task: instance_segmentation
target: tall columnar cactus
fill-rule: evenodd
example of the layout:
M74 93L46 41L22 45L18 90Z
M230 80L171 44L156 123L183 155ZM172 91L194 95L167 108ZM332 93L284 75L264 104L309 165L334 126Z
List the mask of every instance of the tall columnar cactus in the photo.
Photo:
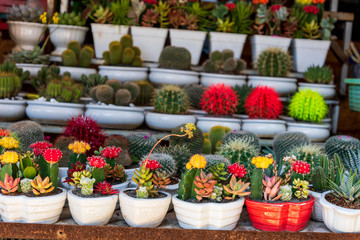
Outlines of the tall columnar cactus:
M141 160L145 155L148 155L154 145L156 144L157 140L154 136L150 135L142 134L138 133L136 134L132 134L127 137L129 141L130 153L131 159L132 157L133 162L137 162Z
M231 129L227 127L219 126L215 126L211 128L209 133L208 134L208 139L210 140L211 146L211 153L216 153L219 147L221 146L224 136L231 131Z
M154 94L155 90L153 85L148 81L138 81L140 82L136 82L139 87L140 92L135 101L135 105L142 106L146 106L151 105L151 100Z
M210 154L208 155L204 155L205 159L206 159L207 163L204 169L203 169L206 174L209 174L211 172L210 169L210 168L214 167L218 164L220 164L224 163L225 165L225 171L226 171L228 166L231 164L230 161L223 156L221 155L214 155Z
M168 154L172 156L176 162L177 168L177 175L180 176L185 170L185 166L186 164L189 160L192 155L190 152L189 146L187 145L171 145L168 147L160 147L153 152L159 153Z
M209 73L234 74L238 74L243 70L246 68L247 64L243 59L238 59L234 58L234 53L231 49L226 49L221 52L217 50L210 53L209 59L208 59L202 64L204 72Z
M181 47L167 46L162 51L159 58L159 67L162 68L172 69L183 70L189 70L191 65L191 53L185 48Z
M262 181L264 178L264 174L263 169L257 168L255 168L251 173L250 183L251 199L254 200L261 200L263 195L263 193L262 189L263 185Z
M257 156L260 152L261 148L259 137L255 134L251 132L245 131L231 131L233 132L229 132L224 138L223 137L222 144L226 144L234 140L239 139L250 144L255 147L256 153Z
M241 87L237 85L234 88L234 89L239 97L238 102L236 113L239 114L245 114L246 112L245 106L245 102L250 93L254 90L253 89L251 86L248 86L245 84L241 86Z
M260 75L264 76L275 77L283 77L287 76L287 75L292 68L292 60L290 55L286 52L278 48L269 48L260 53L256 61L256 66Z
M189 102L187 97L183 90L179 87L174 85L164 85L156 95L155 97L154 104L155 111L168 114L183 114L187 112L189 108Z
M11 98L16 96L21 89L23 80L24 80L29 77L29 72L27 71L23 72L21 68L17 68L15 64L10 62L11 61L5 61L0 67L0 99L5 98Z
M176 174L177 170L176 162L172 156L167 154L152 153L148 159L155 160L162 166L157 171L161 172L165 171L169 176L173 176ZM142 163L144 163L146 161L147 155L144 155L142 159Z
M349 150L354 150L360 148L360 141L356 138L349 136L341 135L337 135L331 137L326 140L325 145L325 151L328 156L332 159L335 153L339 154L340 159L345 159L348 157L347 152Z
M92 58L94 57L94 51L91 47L87 46L81 48L80 43L76 41L71 41L70 43L69 41L67 48L62 54L62 62L64 66L75 67L82 67L87 68L90 66Z
M184 86L183 90L187 95L188 96L192 107L196 109L200 108L199 104L201 99L202 95L206 89L204 86L196 84L189 84L185 86Z
M173 136L170 137L170 146L181 145L187 145L188 148L191 154L200 154L202 151L204 140L203 132L198 128L196 128L193 133L194 134L192 138L189 138L185 137L181 138ZM185 123L172 130L172 134L176 134L180 135L184 134L184 132L180 130L185 127Z
M310 141L307 135L301 132L284 132L275 136L273 143L273 145L274 153L276 157L276 161L278 162L288 155L289 152L295 147L301 147L301 146L310 144Z
M25 152L30 150L30 145L36 142L39 142L44 141L44 134L42 129L40 125L37 123L33 121L25 120L26 121L21 121L11 124L8 128L8 130L12 133L16 134L20 141L20 148L22 152Z
M322 96L318 93L309 89L305 89L298 92L292 97L288 108L289 110L289 115L293 118L298 120L314 122L321 122L325 118L328 111L328 107Z

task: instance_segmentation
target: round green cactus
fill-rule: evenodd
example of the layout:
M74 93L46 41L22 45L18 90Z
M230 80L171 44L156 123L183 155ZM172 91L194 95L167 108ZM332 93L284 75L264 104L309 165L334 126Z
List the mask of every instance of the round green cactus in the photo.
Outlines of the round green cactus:
M206 60L202 65L204 72L209 73L233 74L239 74L242 70L246 68L247 65L245 61L241 59L235 59L234 57L234 53L231 49L226 49L221 52L217 50L210 53L209 59Z
M108 85L104 84L105 85L100 85L96 87L96 91L95 95L97 100L103 103L108 104L112 104L114 101L114 92L113 88Z
M129 145L130 155L133 161L133 162L137 162L141 160L144 156L147 156L155 144L156 144L157 140L154 136L138 133L136 134L132 134L127 137L129 141Z
M178 145L166 147L163 146L158 148L153 151L156 153L161 153L171 155L176 162L177 168L177 175L180 176L185 170L185 166L186 164L189 160L192 154L191 155L188 145L183 144L185 145Z
M199 105L202 95L206 88L204 86L196 84L190 84L185 86L184 87L183 89L185 93L186 93L193 108L198 109L200 108Z
M21 121L11 124L8 128L8 130L12 133L17 134L15 135L19 138L20 144L20 148L22 152L25 152L30 150L30 145L36 142L40 141L44 141L44 134L42 129L40 125L37 123L33 121L25 120L26 121Z
M340 135L335 135L337 136L333 136L326 140L325 145L325 150L327 155L332 159L335 153L339 154L340 159L346 158L347 157L346 152L349 150L354 150L360 148L360 141L356 138L350 136Z
M107 80L105 84L111 86L113 88L114 92L115 92L121 88L122 88L123 85L121 81L116 79L109 79L111 80Z
M171 136L170 139L170 146L181 145L187 145L191 154L195 155L196 154L201 154L204 141L204 139L203 132L198 128L196 128L193 132L193 136L192 138ZM180 130L185 127L185 123L172 130L172 134L173 134L181 135L185 133Z
M29 72L27 71L23 72L21 68L17 68L15 64L10 62L11 61L5 61L0 67L0 99L3 98L11 98L16 96L21 89L23 80L24 80L29 77Z
M222 144L226 144L234 140L239 139L243 141L247 142L253 146L254 146L256 150L256 154L254 155L258 155L260 152L261 147L260 142L260 141L257 135L251 132L245 131L232 131L225 135L225 136L222 141Z
M189 102L187 97L183 90L179 87L174 85L164 85L156 95L155 97L154 106L156 112L159 112L169 114L183 114L187 112L189 108Z
M129 90L125 89L119 89L115 94L115 100L114 104L118 106L128 106L130 104L131 100L131 94Z
M169 176L173 176L176 174L177 170L176 162L172 156L168 154L152 153L149 158L149 159L158 161L160 163L161 167L158 171L162 172L165 171ZM143 156L142 161L143 162L146 160L147 156Z
M122 88L127 89L131 94L131 102L134 102L138 95L140 91L140 90L139 86L135 83L131 82L126 82L123 86Z
M287 75L292 68L292 60L290 55L286 52L281 49L277 48L269 48L261 52L256 61L256 66L260 75L264 76L279 77L283 77L287 76Z
M159 66L160 68L164 68L182 70L189 70L191 65L191 53L185 48L180 47L166 46L162 51L159 58Z
M290 150L294 149L294 147L301 147L301 146L310 144L310 141L307 135L301 132L284 132L275 136L273 143L273 147L276 158L277 163L278 162L285 157L286 157Z

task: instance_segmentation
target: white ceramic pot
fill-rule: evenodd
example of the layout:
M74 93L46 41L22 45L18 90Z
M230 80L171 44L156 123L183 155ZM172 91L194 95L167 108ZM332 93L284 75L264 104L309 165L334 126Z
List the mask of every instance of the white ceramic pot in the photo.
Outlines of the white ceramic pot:
M141 57L144 61L157 62L160 56L161 51L164 47L165 43L168 33L168 29L162 28L145 27L135 26L131 26L131 34L133 38L133 44L141 49Z
M21 119L25 117L26 103L26 101L20 100L19 100L0 99L0 121L16 121Z
M320 204L322 208L322 212L323 220L327 228L329 228L332 232L343 233L360 233L360 210L343 208L330 203L326 200L325 195L320 198Z
M77 224L82 225L104 225L108 223L113 215L118 199L118 194L106 196L87 198L77 196L73 194L72 190L68 192L68 196L69 206L72 218L74 219Z
M144 109L135 107L108 105L88 104L86 107L85 115L90 117L96 121L101 126L106 128L129 129L135 129L140 126L141 126L144 121Z
M275 77L255 76L248 76L248 86L256 87L259 86L268 86L274 88L277 93L281 96L288 96L289 94L293 94L297 89L297 79L295 78L281 77Z
M242 51L246 41L247 35L245 34L230 33L220 32L209 32L210 52L216 51L214 50L222 51L226 49L231 49L234 53L234 57L237 58L241 58Z
M253 35L250 39L251 40L252 56L252 62L256 62L257 58L260 54L260 53L268 48L279 48L287 52L290 46L292 38L279 37L277 36L257 35Z
M236 85L241 86L246 84L246 76L242 75L219 74L209 73L202 73L204 72L200 73L200 82L203 86L208 87L211 85L219 83L224 83L225 85L235 87Z
M22 70L25 71L29 71L30 75L30 77L37 77L38 71L41 70L42 67L47 67L47 65L37 64L21 63L16 63L16 67L24 69Z
M99 66L99 73L102 77L106 76L110 79L115 79L119 80L123 82L130 81L137 81L146 80L148 75L148 68L146 67L130 67L110 66Z
M166 192L160 192L167 196L163 198L145 199L141 199L135 198L129 196L123 192L130 190L135 190L135 188L128 188L120 191L119 199L120 203L121 212L123 217L127 224L133 227L147 227L154 228L160 225L164 218L168 210L171 200L171 195Z
M130 169L125 169L125 172L127 176L127 180L130 181L131 181L132 177L134 176L134 172L136 168L132 168Z
M51 43L55 46L55 50L50 54L53 55L61 56L63 51L67 49L67 46L70 41L76 41L80 43L81 46L84 42L86 33L89 29L88 27L76 26L66 25L50 24L49 27L50 37Z
M242 122L242 130L251 132L257 135L258 137L269 138L273 137L279 133L286 131L286 122L282 120L257 119L243 119Z
M33 101L27 101L28 106L26 108L26 114L30 119L40 123L51 124L62 125L66 125L68 120L76 116L82 115L84 112L84 104L66 103L39 101L35 100Z
M231 230L235 228L240 218L244 203L244 198L241 198L235 201L227 203L194 203L188 202L178 199L178 195L173 195L172 200L177 219L180 227L187 229L200 229L223 230Z
M64 180L67 176L68 167L59 167L59 171L58 176L60 180L59 183L62 186L60 187L67 188L63 186L65 184L61 183L63 182L63 178ZM69 189L65 189L67 190Z
M175 29L171 29L169 30L170 34L170 42L171 46L182 47L186 48L191 54L191 64L194 65L198 65L206 36L207 33L203 31L185 30Z
M287 125L287 129L288 131L297 132L302 132L306 134L312 142L313 141L317 141L321 142L326 140L326 139L330 137L330 133L331 125L329 124L323 124L303 123L292 123L288 122Z
M169 114L157 113L153 112L149 112L146 114L145 121L146 123L149 128L157 130L170 131L175 128L183 124L190 123L196 123L196 117L192 115Z
M320 204L320 201L321 197L325 196L326 194L330 192L331 191L328 191L321 193L309 190L309 195L313 196L315 200L314 207L313 205L313 210L311 214L311 217L313 220L322 222L323 221L322 212L322 208Z
M197 117L197 122L196 126L205 133L210 131L211 128L215 126L222 126L230 128L231 130L238 131L241 129L241 121L240 119L232 118L211 117Z
M323 40L299 39L294 39L292 46L292 54L294 62L294 71L299 72L304 72L312 65L318 65L322 66L324 65L331 42Z
M18 51L25 50L30 51L34 49L42 39L44 35L46 28L46 24L34 23L29 22L13 21L7 21L7 23L9 27L9 34L11 38L16 44L15 49L14 47L13 51Z
M149 80L153 83L158 85L163 84L188 85L186 84L198 84L199 82L199 73L194 71L186 70L176 70L172 69L156 68L150 68Z
M96 58L100 59L104 58L102 56L103 52L108 50L109 46L109 44L113 41L120 41L121 37L127 34L129 30L129 26L121 25L103 24L95 23L91 23L91 29L94 43L95 53Z
M28 197L24 195L16 196L11 196L0 194L0 214L3 222L8 222L31 223L52 224L58 221L63 209L65 203L66 197L66 190L59 188L63 191L56 195L41 197Z
M75 67L59 66L60 70L60 74L62 75L66 72L68 72L71 74L71 78L75 80L76 81L82 81L82 77L81 79L82 74L86 74L84 75L88 76L91 74L96 74L96 69L89 68Z
M321 95L326 99L334 99L336 95L336 86L332 84L321 84L303 83L299 83L299 85L298 90L302 90L307 88L317 92Z

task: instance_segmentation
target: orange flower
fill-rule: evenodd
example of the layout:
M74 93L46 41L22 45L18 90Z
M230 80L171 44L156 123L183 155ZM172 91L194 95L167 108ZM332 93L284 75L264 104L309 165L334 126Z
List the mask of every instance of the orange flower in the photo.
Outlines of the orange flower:
M315 4L324 4L325 2L325 0L312 0L312 3Z
M253 4L262 4L266 5L269 1L270 0L253 0Z

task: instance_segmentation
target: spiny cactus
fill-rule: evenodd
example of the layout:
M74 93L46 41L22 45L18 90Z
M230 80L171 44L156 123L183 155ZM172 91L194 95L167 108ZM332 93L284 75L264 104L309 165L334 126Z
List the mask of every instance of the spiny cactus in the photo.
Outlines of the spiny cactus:
M60 70L60 68L56 66L51 66L49 67L42 67L38 72L37 77L33 78L31 78L31 84L37 91L41 96L44 96L46 88L48 84L51 80L56 79L58 80L61 79Z
M43 51L43 49L38 46L37 46L32 50L23 50L20 52L14 52L8 55L8 60L15 63L24 63L37 64L48 65L50 62L50 55L42 55Z
M170 46L166 46L162 51L159 58L159 68L175 69L180 70L189 70L191 65L191 54L186 48Z
M245 102L250 93L254 90L253 89L252 87L247 85L248 84L245 84L241 86L241 87L237 85L234 88L235 91L239 98L238 97L238 102L236 112L238 114L245 114L246 112L245 106Z
M149 158L149 159L158 161L158 162L161 166L161 168L156 171L162 172L165 171L167 175L173 176L176 174L177 170L176 162L172 156L167 154L152 153ZM146 154L142 159L142 164L146 160L147 156Z
M254 200L262 200L263 193L262 188L263 190L263 184L264 174L263 169L259 168L256 168L251 172L250 185L251 199Z
M47 99L49 99L53 98L60 102L64 102L73 103L79 102L79 101L83 94L83 89L82 85L77 83L69 77L65 76L61 78L63 79L54 79L50 81L47 85L45 92L45 95Z
M123 86L122 87L123 89L127 89L130 93L131 95L131 102L134 102L139 94L140 93L140 89L138 85L136 83L130 82L125 82Z
M151 100L154 94L155 90L153 85L148 81L139 81L135 83L139 86L139 88L140 92L135 101L135 104L139 106L147 106L151 104Z
M193 131L193 135L194 134L192 138L184 137L181 138L172 136L170 138L170 146L181 145L187 145L191 154L196 155L194 154L199 154L203 151L202 150L204 139L203 132L198 128L197 128ZM185 133L180 130L185 127L185 123L172 130L172 134L176 134L181 135Z
M119 157L115 159L116 164L121 164L121 165L126 167L132 164L132 162L129 151L129 142L127 138L121 135L111 135L106 138L103 147L112 146L119 147L123 150L119 153Z
M141 160L143 156L148 155L153 146L156 144L157 140L154 136L150 135L142 134L138 133L136 134L132 134L127 137L129 141L130 153L131 159L132 157L133 162L137 162Z
M222 141L225 135L231 131L232 130L227 127L219 126L215 126L210 129L210 131L207 137L204 137L209 139L211 144L211 153L216 153L218 149L218 148L222 143Z
M115 94L113 89L111 86L104 84L105 85L100 85L96 87L95 94L96 100L106 104L112 104L114 101L114 94Z
M251 132L245 131L233 131L226 134L222 141L222 144L227 144L227 143L236 139L240 139L243 141L247 142L253 146L254 146L256 150L256 154L257 156L260 152L261 147L259 137L255 134Z
M201 107L199 105L202 95L206 89L204 86L196 84L189 84L185 86L184 85L183 89L185 93L188 97L191 105L193 108L198 109Z
M160 147L158 148L153 152L158 153L168 154L172 156L176 162L177 166L177 175L180 176L185 170L185 166L186 164L189 160L192 155L190 152L189 147L188 145L171 145L168 147Z
M82 48L81 47L79 42L75 41L71 41L70 43L69 41L67 48L62 54L62 62L64 66L75 67L82 67L87 68L91 65L91 61L94 56L94 51L92 47L86 46Z
M8 14L7 16L8 20L14 21L31 22L40 22L40 17L43 13L44 10L41 8L35 7L37 6L22 5L16 6L14 5L10 8L8 8Z
M81 77L82 79L82 84L86 90L88 92L92 87L96 87L96 86L104 84L107 82L108 78L107 76L101 77L101 75L97 73L93 74L89 74L91 75L87 76L84 74L83 73Z
M273 147L276 158L277 163L278 162L288 155L289 151L293 149L295 147L299 147L301 146L310 144L310 141L307 135L301 132L282 132L284 133L277 134L274 139L273 143Z
M322 66L324 67L318 66L313 65L309 67L304 74L304 80L310 83L329 84L333 81L334 76L333 75L333 71L331 67L327 66Z
M29 76L29 72L27 71L23 72L21 68L17 68L15 64L10 62L11 61L5 61L0 67L0 99L5 98L11 98L17 96L18 92L20 91L22 86L22 82Z
M187 97L183 90L179 87L174 85L164 85L159 91L156 95L154 101L154 111L169 114L183 114L187 112L189 108L189 102Z
M203 155L205 158L207 162L207 163L203 171L207 174L211 172L210 169L218 164L220 164L224 163L225 165L225 171L226 171L228 166L231 164L230 161L223 156L221 155L215 155L209 154L207 155Z
M217 50L210 53L209 59L206 60L202 65L204 72L209 73L233 74L240 74L240 72L246 68L247 64L243 59L235 59L234 57L234 53L231 49L226 49L221 52Z
M344 163L344 164L346 168L350 171L355 172L355 171L360 172L360 150L358 147L357 149L347 150L346 154L345 155L346 157L340 160Z
M72 152L68 147L69 145L77 140L75 137L71 136L60 136L55 140L54 147L55 148L59 149L62 153L62 157L58 163L59 165L59 167L68 167L68 162L70 158L70 154L72 154Z
M58 15L59 19L58 22L58 24L63 25L69 25L80 26L84 26L86 23L86 19L82 19L81 14L81 12L80 11L77 15L74 11L70 13L64 12Z
M360 148L360 141L356 138L349 136L341 135L337 135L331 137L326 140L325 145L325 151L328 156L332 159L335 153L339 155L340 159L345 159L348 157L347 152L349 150L354 150Z
M277 48L269 48L261 52L256 61L256 66L260 75L264 76L275 77L283 77L287 76L287 75L292 68L292 60L290 55L286 52L281 49Z
M120 106L128 106L131 101L131 94L128 90L124 89L120 89L115 93L115 97L114 104Z
M42 129L40 125L37 123L33 121L25 120L26 121L21 121L11 124L8 128L9 131L17 136L20 142L20 148L22 152L25 152L30 150L30 145L36 142L39 142L44 141L44 134Z

